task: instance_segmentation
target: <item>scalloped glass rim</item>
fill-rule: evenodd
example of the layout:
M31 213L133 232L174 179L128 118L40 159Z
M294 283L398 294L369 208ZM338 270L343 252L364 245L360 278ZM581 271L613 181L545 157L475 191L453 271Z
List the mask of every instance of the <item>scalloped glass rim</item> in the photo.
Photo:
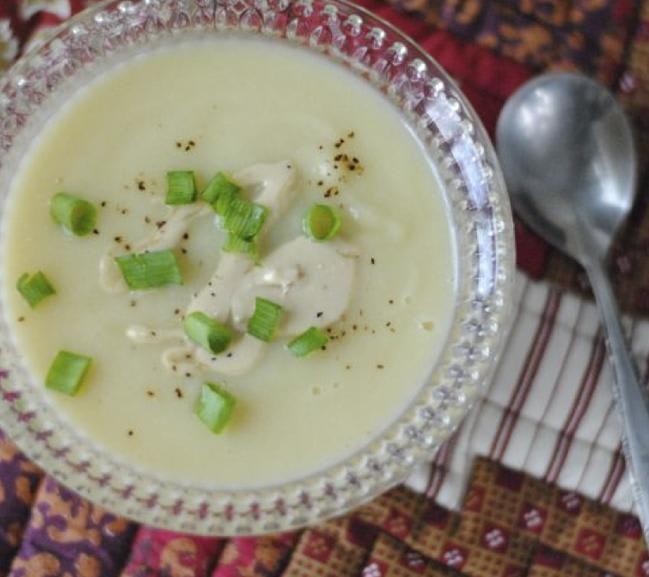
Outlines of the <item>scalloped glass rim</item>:
M403 112L439 168L446 189L458 245L458 302L454 324L431 378L402 416L374 441L345 460L317 474L287 484L248 491L211 490L158 479L100 451L61 420L40 395L16 349L4 317L4 305L0 300L0 415L4 428L23 451L56 479L104 507L147 524L193 533L231 535L280 531L310 524L357 506L405 479L418 462L431 457L468 411L482 383L490 377L504 343L512 295L514 268L513 229L509 204L496 156L484 129L470 105L440 66L411 40L368 11L342 0L156 0L122 1L109 0L79 14L55 30L48 39L28 52L0 81L0 182L6 192L15 153L46 100L64 91L67 79L86 72L91 65L143 46L199 34L218 34L227 31L266 35L318 51L347 66L383 91ZM7 194L0 196L1 223Z

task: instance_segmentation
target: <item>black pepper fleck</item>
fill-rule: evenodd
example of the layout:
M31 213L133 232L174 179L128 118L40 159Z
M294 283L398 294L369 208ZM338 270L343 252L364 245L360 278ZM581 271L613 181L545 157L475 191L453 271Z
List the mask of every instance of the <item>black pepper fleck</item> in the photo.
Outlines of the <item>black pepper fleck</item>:
M175 388L175 393L178 399L183 398L183 393L181 389L179 388Z
M228 352L226 355L227 358L232 358L233 354L232 352Z
M188 233L184 233L182 238L184 239L182 240L187 240L189 239L189 235Z
M144 222L148 224L152 221L151 220L149 216L145 216L144 218Z
M147 390L146 394L150 397L154 397L155 396L155 392L151 390Z
M185 248L181 248L181 253L183 254L187 254L187 250Z
M132 436L134 435L134 431L132 430L128 430L128 436Z
M19 316L21 317L18 317L17 321L19 322L23 322L25 321L25 317L23 316Z
M317 312L316 316L317 318L321 318L323 316L323 312Z
M384 369L384 365L380 364L375 365L377 366L377 368L381 370L382 369Z
M157 221L156 224L157 228L160 229L166 225L166 221L164 220L160 220L162 221Z
M114 240L117 243L121 243L122 241L122 237L120 236L116 236L115 235Z
M394 305L394 301L393 299L389 299L388 303L392 305L393 303Z
M107 203L106 201L101 201L100 206L102 207L106 207Z
M94 228L96 229L93 229L93 234L98 235L100 234L98 229Z
M144 191L146 190L146 186L144 181L140 180L138 180L137 184L138 188L140 191Z
M374 257L371 257L370 260L370 261L373 266L376 262Z
M193 375L189 372L186 372L185 375L185 377L189 378Z
M133 300L131 300L129 304L130 304L131 307L135 307L137 305L137 301Z
M121 214L124 215L126 215L128 213L128 209L125 208L121 210Z

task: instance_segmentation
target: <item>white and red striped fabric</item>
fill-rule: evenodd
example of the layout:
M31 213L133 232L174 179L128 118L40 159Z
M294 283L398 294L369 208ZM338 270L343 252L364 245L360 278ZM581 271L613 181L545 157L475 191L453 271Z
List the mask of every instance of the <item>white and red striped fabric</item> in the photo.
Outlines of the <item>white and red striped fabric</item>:
M434 498L442 505L452 509L460 508L466 483L469 477L473 458L478 455L487 456L514 468L624 510L632 509L630 490L620 449L620 430L613 404L611 386L612 375L596 310L593 303L543 282L534 282L519 271L516 286L516 313L507 345L492 382L485 389L483 397L451 440L442 447L433 463L416 471L408 481L409 486ZM649 321L628 322L634 355L642 373L646 373L649 350Z

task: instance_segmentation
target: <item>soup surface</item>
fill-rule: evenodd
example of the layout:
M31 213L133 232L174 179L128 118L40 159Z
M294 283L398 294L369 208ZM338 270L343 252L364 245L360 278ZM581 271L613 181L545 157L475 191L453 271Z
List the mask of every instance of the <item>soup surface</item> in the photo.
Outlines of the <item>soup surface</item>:
M43 394L74 427L118 458L167 478L219 487L252 487L281 482L315 472L360 448L391 423L420 389L445 341L455 306L455 248L442 192L434 167L394 106L349 71L316 55L268 41L234 37L180 44L134 58L101 75L53 115L27 151L12 184L2 242L2 286L5 309L17 343L37 381L42 383L58 350L70 350L94 359L78 395L70 397L43 388ZM199 305L224 258L239 264L244 257L221 251L225 236L212 209L165 206L166 173L171 170L194 170L199 191L220 170L242 184L245 194L265 203L275 186L283 196L272 200L260 247L260 262L234 278L234 287L212 296L236 334L243 334L255 295L281 301L286 312L276 338L268 344L237 336L232 346L238 360L197 361L190 350L182 359L182 316ZM173 222L181 222L183 234L168 243L181 267L184 285L129 293L115 274L113 257L158 244ZM49 200L61 190L86 199L97 207L96 232L82 238L67 234L49 216ZM212 434L193 412L202 382L220 383L238 400L232 419L221 434ZM339 209L343 224L336 239L317 243L304 237L302 217L315 202ZM15 288L20 275L43 270L57 291L32 310ZM319 326L331 338L325 347L303 358L294 357L285 347L290 338L307 325ZM304 287L312 272L321 285Z

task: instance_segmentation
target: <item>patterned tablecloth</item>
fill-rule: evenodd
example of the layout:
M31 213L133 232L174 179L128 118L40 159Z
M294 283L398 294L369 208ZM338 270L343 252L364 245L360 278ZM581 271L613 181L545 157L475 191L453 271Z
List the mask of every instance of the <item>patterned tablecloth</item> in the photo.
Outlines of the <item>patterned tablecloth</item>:
M89 504L42 474L0 432L0 575L15 577L167 577L171 576L258 577L374 577L449 576L504 577L649 576L649 558L637 520L628 512L631 506L619 444L619 431L610 399L610 373L593 304L571 292L587 293L588 285L580 270L517 223L519 262L517 316L506 353L485 398L432 463L418 470L404 487L397 488L349 516L298 532L258 538L217 539L175 534L136 525ZM649 324L639 318L649 313L649 137L649 0L395 0L393 5L376 0L360 2L411 35L456 78L492 133L499 110L507 96L527 79L545 69L578 70L595 77L615 91L634 121L642 165L639 199L629 223L614 249L612 272L625 310L635 316L629 320L636 358L644 371L649 361ZM0 72L49 28L87 4L82 0L0 0Z

